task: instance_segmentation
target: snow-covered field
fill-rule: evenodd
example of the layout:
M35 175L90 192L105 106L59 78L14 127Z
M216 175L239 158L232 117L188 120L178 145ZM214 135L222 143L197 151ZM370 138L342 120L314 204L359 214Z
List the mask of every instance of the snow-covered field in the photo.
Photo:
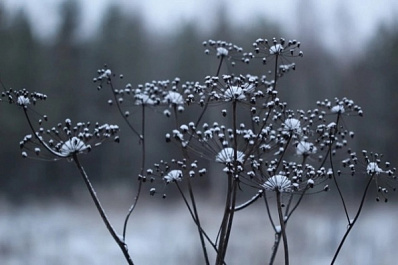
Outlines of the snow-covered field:
M0 264L5 265L61 265L92 264L97 265L126 264L122 254L108 233L90 201L84 203L59 201L36 202L13 208L10 204L2 202L0 206ZM188 213L182 204L156 198L139 206L131 220L128 230L128 243L134 262L139 265L195 264L202 265L203 261L199 247L199 241L196 235L197 231ZM342 251L337 264L386 265L396 264L398 259L397 245L398 233L397 225L398 217L396 205L388 203L365 207L362 218L354 229ZM329 209L312 206L299 210L288 225L289 247L291 254L291 264L300 264L315 265L330 264L331 258L343 233L346 226L343 213ZM228 255L228 265L255 264L267 264L274 236L269 227L266 216L260 206L237 213ZM216 233L216 225L220 223L221 214L215 204L209 201L201 203L202 222L205 228L214 227L209 233L213 238ZM118 203L106 203L107 211L114 226L120 233L125 212ZM280 258L276 264L283 264ZM281 245L279 256L283 254Z

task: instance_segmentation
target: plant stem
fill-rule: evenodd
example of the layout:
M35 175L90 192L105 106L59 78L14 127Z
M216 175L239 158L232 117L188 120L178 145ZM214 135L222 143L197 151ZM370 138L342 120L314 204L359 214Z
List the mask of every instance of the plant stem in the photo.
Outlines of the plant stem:
M206 265L208 265L210 264L207 252L206 245L205 240L204 242L203 230L200 223L199 215L197 211L196 203L192 187L190 179L188 177L188 187L189 193L191 200L193 211L195 217L196 223L198 230L201 243Z
M194 210L193 211L187 200L180 186L176 181L175 183L179 192L181 195L185 204L189 211L191 216L195 223L198 229L199 235L201 240L202 248L204 255L206 265L210 264L207 252L206 244L205 243L204 238L208 239L207 240L218 254L218 251L216 245L212 242L210 238L206 233L201 226L199 219L199 216L196 210L196 206L193 206Z
M281 232L283 240L284 252L285 261L285 265L289 265L289 255L287 238L286 231L285 221L284 216L282 210L281 196L281 192L278 190L276 190L277 207L278 211L279 219L281 228Z
M116 90L115 90L111 79L109 79L110 85L114 99L115 103L120 114L128 126L139 139L143 138L142 137L142 135L140 135L136 129L135 129L126 116L123 112L121 108L120 104L117 97Z
M356 214L353 220L351 221L349 220L348 228L343 237L335 253L332 261L331 264L332 265L334 264L346 239L348 235L351 231L357 220L363 208L364 203L368 190L373 179L374 175L372 175L369 179L363 195L361 200L360 205Z
M244 209L249 206L255 202L262 196L263 196L264 191L263 190L259 190L256 195L255 194L252 198L245 202L235 207L235 211L239 211Z
M146 160L146 152L145 131L145 117L146 119L145 110L145 104L142 104L142 110L141 131L141 135L140 139L142 155L140 176L141 175L142 176L144 172L145 168ZM136 196L135 196L133 204L131 205L125 218L123 229L123 240L125 240L127 226L129 219L137 204L140 197L141 192L143 183L143 179L141 178L140 177L137 192Z
M116 232L110 223L108 218L101 204L91 183L84 169L81 165L79 161L76 153L74 153L73 156L73 160L82 176L88 190L100 215L105 225L109 232L120 248L124 255L126 260L127 261L129 265L134 265L134 264L129 254L127 245L124 241Z

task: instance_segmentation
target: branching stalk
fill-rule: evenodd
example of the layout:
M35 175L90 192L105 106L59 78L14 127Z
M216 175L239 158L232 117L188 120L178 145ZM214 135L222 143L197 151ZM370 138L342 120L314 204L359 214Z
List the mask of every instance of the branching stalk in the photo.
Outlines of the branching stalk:
M136 196L135 197L133 203L130 207L126 216L125 219L123 227L123 240L125 240L127 227L129 219L137 204L140 197L143 183L143 179L141 178L143 175L145 169L146 159L146 153L145 132L145 122L146 118L145 111L145 104L142 104L142 110L141 131L141 142L140 140L141 146L142 157L141 160L141 168L139 182Z
M108 218L101 204L91 183L88 176L78 160L77 153L73 153L73 160L75 163L82 177L98 211L106 227L113 238L123 253L125 257L125 258L129 265L134 265L134 264L129 254L127 245L122 237L119 236L114 229L110 223Z
M277 207L281 230L280 233L282 234L284 250L285 265L289 265L289 258L288 243L287 239L285 221L284 216L282 210L281 196L281 192L278 190L276 190Z
M352 229L358 219L360 214L362 211L366 196L369 189L371 183L373 179L374 175L371 175L369 179L366 186L364 193L363 193L359 208L353 220L351 222L349 219L348 224L348 228L343 237L336 251L332 260L331 265L333 265L335 262L341 250L343 245L344 245L345 241Z

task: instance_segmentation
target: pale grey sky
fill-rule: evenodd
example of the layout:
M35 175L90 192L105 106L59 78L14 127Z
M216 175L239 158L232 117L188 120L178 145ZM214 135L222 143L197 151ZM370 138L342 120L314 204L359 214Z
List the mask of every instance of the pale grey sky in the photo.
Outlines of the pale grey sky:
M306 10L309 6L311 11L303 16L312 16L309 21L313 21L315 30L319 31L319 38L332 48L344 48L351 52L358 50L358 46L352 47L352 43L365 43L375 32L381 22L389 23L398 21L394 18L398 17L398 1L394 0L268 0L236 0L232 1L224 0L143 0L139 1L125 0L79 0L82 6L84 20L82 29L85 35L89 35L95 28L107 6L110 2L122 5L126 14L139 10L145 20L145 24L155 33L166 33L185 21L194 21L204 28L212 26L212 21L218 8L225 7L232 24L239 25L250 23L261 17L269 19L275 23L282 25L290 36L284 36L288 38L295 38L296 33L302 29L300 18L297 10ZM28 13L36 32L43 36L49 35L55 30L58 23L58 5L66 0L0 0L5 6L7 11L11 13L20 8L24 9ZM343 45L348 39L355 40ZM344 25L344 21L348 21L350 25Z

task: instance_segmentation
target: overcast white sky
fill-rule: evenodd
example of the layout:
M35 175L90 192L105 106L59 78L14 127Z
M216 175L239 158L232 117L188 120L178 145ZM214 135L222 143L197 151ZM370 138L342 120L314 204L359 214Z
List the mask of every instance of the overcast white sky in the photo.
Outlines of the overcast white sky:
M363 43L374 34L381 22L389 23L397 22L398 12L398 0L257 0L159 0L143 0L139 1L129 0L79 0L81 4L84 18L83 25L84 34L88 34L94 30L107 6L110 2L121 4L126 13L139 10L145 20L146 26L155 32L167 32L186 21L194 21L204 28L212 26L212 19L219 7L225 8L232 23L237 25L250 23L261 17L267 18L276 23L286 27L288 33L293 34L285 38L295 38L295 33L301 29L301 21L297 10L312 10L303 16L310 16L314 24L314 29L318 30L320 37L331 46L341 45L345 38L358 40ZM4 4L8 12L12 13L21 8L28 13L36 32L43 36L51 34L56 28L58 21L58 5L66 0L0 0ZM344 24L346 20L348 25Z

